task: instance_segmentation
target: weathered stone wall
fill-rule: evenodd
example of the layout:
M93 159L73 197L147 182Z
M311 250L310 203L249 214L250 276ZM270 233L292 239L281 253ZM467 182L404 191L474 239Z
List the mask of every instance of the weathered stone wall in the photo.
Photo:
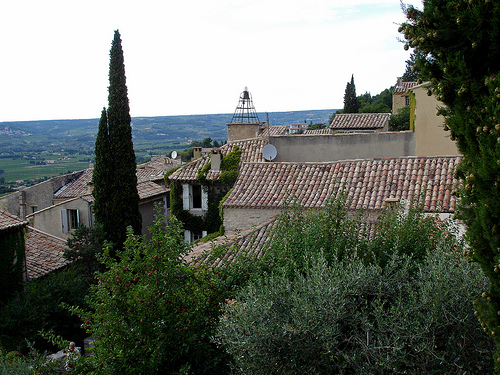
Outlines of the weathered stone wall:
M80 171L65 175L54 177L43 182L23 189L23 190L10 194L0 198L0 210L5 211L24 219L29 214L33 213L33 209L40 210L53 205L53 195L57 190L80 175L84 171Z
M259 130L263 123L254 123L250 124L244 123L231 123L227 124L228 134L228 141L234 141L254 138L258 136Z
M237 230L247 229L260 224L279 214L281 210L279 209L262 209L240 208L224 208L224 226L226 233L231 233Z
M87 201L81 198L74 198L38 211L28 216L27 218L30 223L30 225L39 230L65 240L71 236L75 229L68 229L67 232L63 233L61 216L61 210L78 210L79 214L79 223L91 228L93 219L92 220L89 204Z

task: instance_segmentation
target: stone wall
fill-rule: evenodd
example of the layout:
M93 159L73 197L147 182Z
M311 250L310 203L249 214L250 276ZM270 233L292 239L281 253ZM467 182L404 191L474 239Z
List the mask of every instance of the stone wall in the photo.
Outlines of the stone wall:
M279 209L269 209L261 208L263 209L240 208L224 208L224 226L226 233L232 233L237 230L242 230L256 226L266 221L279 214L281 210Z
M272 161L279 162L321 162L356 159L375 158L384 158L406 156L415 156L416 141L414 133L410 131L403 132L367 133L352 133L316 135L294 135L274 137L270 137L270 143L276 147L277 151L277 157Z
M54 177L35 185L23 189L0 198L0 210L8 212L23 219L28 215L36 211L41 210L50 206L53 205L53 196L56 191L66 184L79 176L84 171L80 171L65 175Z

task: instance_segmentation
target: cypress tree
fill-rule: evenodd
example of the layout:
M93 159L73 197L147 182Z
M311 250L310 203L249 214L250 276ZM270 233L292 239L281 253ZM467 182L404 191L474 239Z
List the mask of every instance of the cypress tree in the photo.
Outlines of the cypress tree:
M94 209L96 222L102 224L107 239L118 247L122 246L125 239L127 226L132 226L135 233L141 234L142 219L139 210L139 197L137 189L136 164L132 138L130 111L126 83L123 53L119 31L116 29L110 52L108 109L102 111L95 148L96 164L94 169L93 182Z
M354 82L354 78L352 74L351 81L347 83L344 96L344 106L343 113L358 113L359 111L359 105L358 100L356 94L356 90Z
M466 224L471 260L478 262L491 283L489 289L473 304L478 318L485 332L493 337L496 345L495 360L495 371L500 374L500 22L500 1L426 0L422 11L411 6L404 8L408 20L398 28L406 40L405 49L414 48L416 52L415 68L422 79L430 81L432 93L447 106L438 112L445 116L445 129L449 129L463 157L456 174L460 179L458 215Z

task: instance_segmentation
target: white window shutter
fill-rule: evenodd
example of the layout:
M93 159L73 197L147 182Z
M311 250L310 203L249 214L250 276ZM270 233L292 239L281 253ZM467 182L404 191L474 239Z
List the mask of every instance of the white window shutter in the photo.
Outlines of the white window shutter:
M185 242L190 243L191 241L191 232L189 230L185 230L184 233Z
M190 189L188 184L184 184L182 185L183 189L183 209L185 210L189 210L190 208Z
M80 220L79 211L78 209L76 210L77 216L77 228L80 224Z
M64 209L60 211L61 215L61 223L62 233L68 233L68 218L67 211L68 210Z
M208 210L208 193L206 189L202 186L201 191L202 205L202 209L204 210Z

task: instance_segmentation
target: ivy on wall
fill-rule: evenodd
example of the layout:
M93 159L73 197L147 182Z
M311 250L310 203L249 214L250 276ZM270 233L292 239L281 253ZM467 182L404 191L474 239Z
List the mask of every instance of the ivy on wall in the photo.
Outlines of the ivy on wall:
M22 288L25 253L25 244L24 231L18 228L6 230L0 232L0 287L0 302L4 302L11 297Z
M410 113L410 129L413 133L415 130L415 120L416 116L415 112L416 106L416 99L414 91L409 93Z
M211 163L207 164L197 172L197 178L199 182L208 194L208 208L207 213L203 216L196 216L183 209L182 190L182 183L170 180L169 176L179 168L170 170L165 176L165 180L170 189L171 214L179 219L183 224L183 229L198 232L206 231L209 233L223 234L223 218L220 204L233 186L238 176L242 151L236 145L231 152L224 156L221 161L221 171L218 179L208 181L206 177L211 168Z

